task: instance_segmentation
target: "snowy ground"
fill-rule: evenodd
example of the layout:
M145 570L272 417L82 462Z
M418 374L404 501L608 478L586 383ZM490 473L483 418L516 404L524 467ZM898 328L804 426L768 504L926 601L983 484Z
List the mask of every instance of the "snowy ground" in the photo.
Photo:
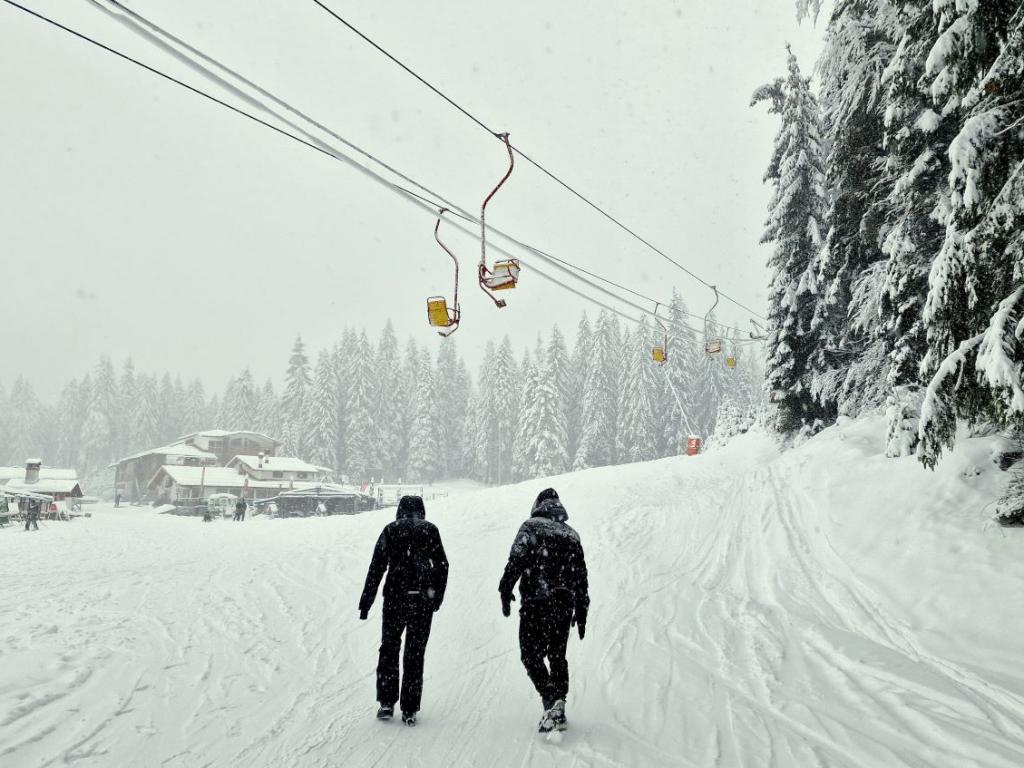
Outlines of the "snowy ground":
M881 424L870 420L835 428L780 458L768 438L747 435L716 454L579 473L555 481L588 550L593 600L587 639L571 641L572 690L568 709L572 725L561 744L546 743L533 732L540 708L517 658L516 620L501 617L496 585L512 536L541 483L469 493L430 506L427 513L441 528L452 564L450 588L428 649L424 712L418 729L374 721L373 671L379 627L379 602L366 623L357 619L356 603L373 542L389 515L210 523L139 510L100 508L91 520L48 524L37 534L0 530L0 765L14 767L71 763L83 766L673 766L958 766L1024 766L1024 676L1019 665L1024 622L1024 530L985 528L981 507L1004 477L989 463L987 442L969 441L933 473L879 456Z

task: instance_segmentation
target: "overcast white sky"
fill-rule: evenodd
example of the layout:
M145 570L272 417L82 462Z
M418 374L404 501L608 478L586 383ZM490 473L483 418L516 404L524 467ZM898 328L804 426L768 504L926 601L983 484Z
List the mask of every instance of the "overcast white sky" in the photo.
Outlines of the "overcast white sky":
M375 338L386 319L428 345L438 340L425 319L424 297L450 291L450 265L432 241L433 220L364 176L0 4L0 250L4 289L0 307L6 358L0 381L26 372L48 399L68 376L89 370L101 354L134 359L138 369L200 377L214 391L243 366L278 379L297 333L315 349L334 342L345 325L366 326ZM767 249L758 243L768 193L760 181L777 124L763 109L747 107L754 87L782 73L789 41L809 74L820 47L821 30L795 22L792 0L643 0L483 3L478 0L330 2L334 8L527 152L708 280L764 312ZM506 164L503 147L307 0L122 0L126 4L472 211L501 174ZM675 284L701 313L712 302L710 293L523 163L488 209L488 222L550 252L654 295L667 297ZM471 240L451 238L464 264L464 324L455 337L473 365L485 340L509 333L525 344L556 320L570 336L585 302L524 272L506 310L496 311L470 281L479 252ZM206 88L203 80L143 42L84 0L19 1ZM747 325L747 313L723 305L721 318Z

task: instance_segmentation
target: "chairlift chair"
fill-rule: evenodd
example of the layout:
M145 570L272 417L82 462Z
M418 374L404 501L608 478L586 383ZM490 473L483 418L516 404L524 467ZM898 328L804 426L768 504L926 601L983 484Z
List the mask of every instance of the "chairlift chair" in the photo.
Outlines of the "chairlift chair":
M712 338L710 333L711 327L711 316L715 308L719 302L719 296L716 285L709 286L714 292L715 300L712 306L706 314L704 319L705 353L710 356L720 354L722 350L722 342L720 338Z
M655 363L659 365L664 365L668 359L668 335L666 327L658 314L660 303L656 302L654 314L656 321L662 329L663 335L663 341L662 345L652 347L652 358Z
M447 331L437 331L441 337L448 337L457 330L461 316L458 293L459 269L458 260L452 252L439 238L439 228L443 215L449 209L441 208L438 213L438 217L435 224L434 233L435 240L454 262L455 270L455 276L453 300L453 307L449 309L445 296L432 296L427 299L427 314L430 325L437 328L447 328Z
M485 218L487 205L512 174L514 167L514 155L507 132L495 135L505 143L509 158L509 166L504 175L482 203L480 216L481 234L481 258L478 267L478 280L481 290L500 308L506 307L506 301L495 296L493 292L514 289L517 285L520 272L520 262L513 258L495 262L492 269L488 267L486 256L486 229Z

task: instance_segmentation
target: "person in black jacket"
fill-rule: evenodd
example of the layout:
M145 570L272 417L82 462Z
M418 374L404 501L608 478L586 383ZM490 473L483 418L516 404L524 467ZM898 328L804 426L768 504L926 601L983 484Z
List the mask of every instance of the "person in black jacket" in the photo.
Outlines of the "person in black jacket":
M566 650L571 626L576 625L580 639L584 638L589 605L588 576L583 549L577 532L567 524L568 515L555 490L549 488L539 494L532 509L531 516L519 529L499 586L503 615L509 617L514 599L513 590L518 580L521 599L519 637L522 662L543 703L544 713L540 725L542 731L566 728L565 705L569 683L569 674Z
M377 699L380 705L377 715L378 719L391 719L399 694L399 654L403 632L405 640L400 700L403 722L410 726L416 724L416 714L420 710L425 650L431 627L433 613L442 607L449 567L438 529L425 519L425 510L422 498L417 496L403 496L399 503L395 521L384 528L377 541L359 604L360 619L366 620L385 570L388 574L384 589L382 639L377 670Z
M247 503L243 497L239 497L235 506L235 513L232 521L244 521L247 508Z

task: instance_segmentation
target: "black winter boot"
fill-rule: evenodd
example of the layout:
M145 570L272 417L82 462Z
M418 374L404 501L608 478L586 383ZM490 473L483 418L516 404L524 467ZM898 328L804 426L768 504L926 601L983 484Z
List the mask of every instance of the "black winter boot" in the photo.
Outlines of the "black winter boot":
M382 704L378 710L376 717L380 720L388 720L392 719L394 712L394 705L384 705Z

